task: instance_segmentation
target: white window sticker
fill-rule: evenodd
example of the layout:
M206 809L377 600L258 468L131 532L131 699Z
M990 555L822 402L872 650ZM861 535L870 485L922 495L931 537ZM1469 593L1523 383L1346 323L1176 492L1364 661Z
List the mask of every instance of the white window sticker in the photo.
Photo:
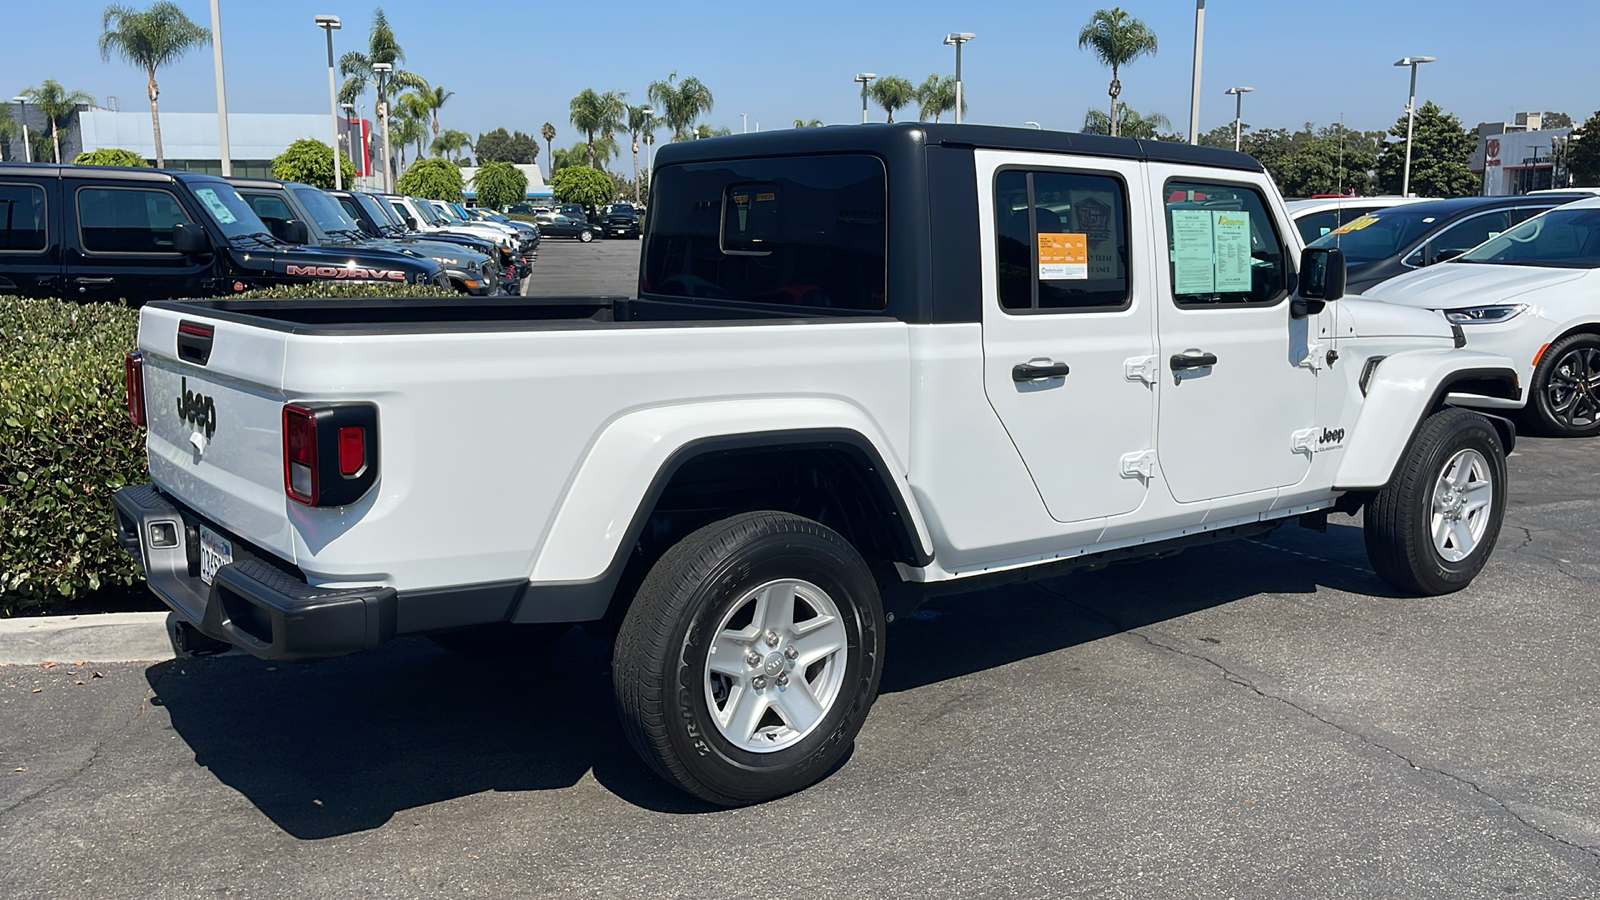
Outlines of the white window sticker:
M1219 293L1249 292L1251 288L1251 263L1248 213L1241 211L1220 211L1214 211L1213 232L1214 244L1215 290Z
M1172 254L1174 290L1177 295L1197 295L1215 293L1215 270L1213 264L1212 210L1175 209L1170 212L1173 244Z
M214 217L223 225L236 223L237 218L221 199L217 195L214 189L202 188L196 190L196 193Z

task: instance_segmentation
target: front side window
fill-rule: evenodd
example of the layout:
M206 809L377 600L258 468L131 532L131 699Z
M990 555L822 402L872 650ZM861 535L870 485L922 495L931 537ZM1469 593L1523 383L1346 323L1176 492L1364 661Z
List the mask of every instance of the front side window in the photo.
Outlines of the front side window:
M1129 237L1125 191L1120 180L1107 175L1069 172L1004 170L995 177L998 291L1002 308L1010 312L1125 309L1131 297L1126 263Z
M1510 223L1509 210L1501 210L1471 217L1445 229L1404 261L1411 265L1427 265L1437 261L1443 256L1456 256L1508 230Z
M1175 303L1180 307L1209 308L1275 304L1286 295L1289 268L1284 247L1260 190L1249 186L1172 180L1166 184L1165 203L1170 276Z
M1309 243L1335 230L1340 224L1340 211L1335 208L1298 217L1294 222L1304 242Z
M273 236L281 240L288 240L286 223L295 217L285 201L274 193L244 193L242 195L253 211L262 221Z
M0 252L35 252L45 250L47 241L46 222L46 198L43 190L34 184L0 183Z
M84 187L77 191L77 210L84 250L93 253L173 253L173 225L191 221L174 195L163 189Z
M887 239L887 179L883 162L867 155L785 157L677 164L660 170L652 201L654 228L646 249L642 293L656 296L734 301L840 310L880 310L886 307Z
M1459 257L1457 262L1564 268L1600 268L1600 206L1574 209L1555 209L1539 217L1527 220Z

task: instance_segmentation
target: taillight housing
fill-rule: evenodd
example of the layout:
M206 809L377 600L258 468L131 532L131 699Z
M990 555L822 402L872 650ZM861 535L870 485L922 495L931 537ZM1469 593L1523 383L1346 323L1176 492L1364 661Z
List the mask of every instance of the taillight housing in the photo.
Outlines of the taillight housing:
M355 502L365 495L376 481L378 469L378 427L376 407L370 404L318 404L296 403L284 405L282 414L284 485L286 495L295 502L314 507L344 506Z
M125 378L127 410L131 422L136 426L144 426L147 422L144 394L144 381L142 367L144 355L142 351L133 351L126 354L125 361Z

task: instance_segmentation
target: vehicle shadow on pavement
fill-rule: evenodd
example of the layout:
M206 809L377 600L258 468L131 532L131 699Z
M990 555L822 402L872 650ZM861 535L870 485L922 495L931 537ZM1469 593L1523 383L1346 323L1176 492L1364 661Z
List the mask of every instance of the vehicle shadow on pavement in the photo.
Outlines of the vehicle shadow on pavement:
M470 659L448 653L424 639L401 639L377 651L312 664L272 663L238 655L169 661L147 669L147 680L198 764L251 801L285 833L311 841L380 827L403 810L480 793L571 788L589 772L607 790L635 806L675 814L713 811L657 778L634 756L613 713L607 645L576 629L546 653L525 658ZM1322 585L1358 594L1385 595L1388 588L1366 569L1359 528L1333 525L1325 536L1287 528L1265 539L1197 548L1176 557L935 601L890 627L883 692L903 691L992 668L1258 594L1310 594Z

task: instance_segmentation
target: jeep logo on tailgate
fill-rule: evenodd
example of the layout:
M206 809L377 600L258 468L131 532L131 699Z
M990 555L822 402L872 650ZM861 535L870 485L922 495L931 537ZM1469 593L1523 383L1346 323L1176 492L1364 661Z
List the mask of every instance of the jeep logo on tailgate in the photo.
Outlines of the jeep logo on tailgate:
M406 277L404 271L342 266L302 266L287 263L285 270L287 275L296 276L341 279L359 279L405 281Z
M181 381L181 395L176 399L179 419L204 430L205 436L209 440L214 433L216 426L216 411L214 401L212 397L188 391L185 376Z

